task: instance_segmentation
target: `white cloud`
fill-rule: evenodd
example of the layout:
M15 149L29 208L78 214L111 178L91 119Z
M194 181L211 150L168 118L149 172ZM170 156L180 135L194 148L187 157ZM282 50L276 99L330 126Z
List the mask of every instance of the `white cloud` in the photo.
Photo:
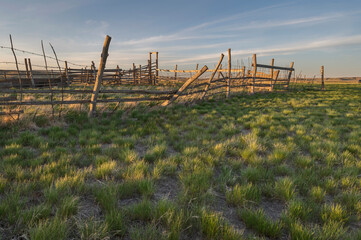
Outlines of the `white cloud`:
M355 36L339 37L333 37L331 36L326 39L308 42L301 42L287 46L283 47L276 47L278 46L267 48L258 48L232 51L232 56L246 56L255 53L264 56L274 54L287 54L292 53L309 50L313 50L330 48L337 47L361 44L361 35L353 35ZM167 61L167 63L175 63L173 62L182 63L186 63L200 61L214 60L218 57L220 53L214 53L210 54L206 54L187 58Z

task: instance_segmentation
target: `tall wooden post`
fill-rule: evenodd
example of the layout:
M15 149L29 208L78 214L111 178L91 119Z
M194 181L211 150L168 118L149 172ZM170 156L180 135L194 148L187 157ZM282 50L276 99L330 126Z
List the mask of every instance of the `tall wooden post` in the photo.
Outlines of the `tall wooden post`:
M154 53L156 54L156 72L155 83L156 85L159 79L159 70L158 72L159 67L158 56L158 52Z
M291 62L290 68L289 72L287 85L287 89L289 89L289 85L293 70L294 64L294 62Z
M227 93L226 94L228 99L230 96L230 92L231 76L232 78L231 73L231 48L229 48L228 51L228 76L227 89Z
M143 66L139 65L139 79L138 84L141 84L142 71L142 67Z
M102 83L102 79L105 66L108 55L109 45L110 45L111 37L107 35L105 39L101 56L101 58L98 71L97 76L92 95L91 100L89 115L90 117L95 116L96 112L96 106L98 94Z
M176 73L177 69L177 65L175 65L175 80L177 80L177 71Z
M321 66L321 76L322 86L321 90L325 90L324 75L324 66Z
M256 54L253 54L253 71L252 75L253 79L253 87L252 92L254 95L255 91L255 84L256 80L257 66L257 61Z

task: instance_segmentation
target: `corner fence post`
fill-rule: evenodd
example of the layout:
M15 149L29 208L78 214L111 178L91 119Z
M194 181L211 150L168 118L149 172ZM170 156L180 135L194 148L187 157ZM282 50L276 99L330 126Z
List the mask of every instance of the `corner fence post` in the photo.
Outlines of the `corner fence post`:
M90 109L88 115L90 117L91 117L95 116L96 112L96 106L98 94L102 83L102 79L105 66L108 55L109 45L110 45L111 37L107 35L105 39L101 56L101 58L98 71L97 74L96 80L91 98Z

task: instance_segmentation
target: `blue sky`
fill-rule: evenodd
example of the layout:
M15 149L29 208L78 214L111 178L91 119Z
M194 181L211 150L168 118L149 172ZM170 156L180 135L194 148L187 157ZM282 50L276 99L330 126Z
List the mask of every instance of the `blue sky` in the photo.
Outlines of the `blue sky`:
M53 1L49 0L0 0L0 46L10 46L8 34L12 34L16 48L37 52L41 52L40 40L44 40L47 54L52 55L48 42L52 43L61 59L87 65L93 60L98 63L103 42L106 34L112 37L108 67L119 64L121 68L129 68L133 62L140 64L146 63L149 51L159 51L161 68L173 68L176 63L182 69L194 68L197 63L211 67L218 62L220 53L226 53L228 48L232 48L232 60L234 65L243 63L247 66L252 53L257 53L259 62L268 64L273 56L277 65L288 66L291 61L295 61L295 67L298 72L312 76L319 73L320 66L325 65L327 76L361 76L361 1L335 1L331 0L295 1L249 1L182 0L154 1L76 0ZM10 50L0 49L0 62L13 60ZM34 63L42 64L42 58L19 53L19 59L30 56ZM0 63L0 68L11 68L9 64L5 65ZM54 61L49 64L55 65Z

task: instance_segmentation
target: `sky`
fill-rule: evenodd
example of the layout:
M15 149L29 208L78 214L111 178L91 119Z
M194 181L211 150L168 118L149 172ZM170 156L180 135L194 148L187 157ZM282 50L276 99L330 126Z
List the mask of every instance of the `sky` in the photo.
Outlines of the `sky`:
M232 66L250 65L252 54L256 52L258 63L269 64L273 57L277 66L288 66L294 60L297 74L301 73L307 76L320 75L320 65L325 65L326 77L361 76L361 0L349 0L293 0L282 1L204 0L154 0L150 1L140 0L135 1L111 0L0 0L0 70L13 68L14 64L3 62L14 62L11 50L2 48L10 46L9 34L11 34L15 48L41 53L41 40L43 40L47 56L53 56L49 43L53 45L59 58L78 64L89 65L92 60L98 65L105 36L112 36L109 52L107 67L119 66L123 69L128 69L133 63L146 64L149 51L158 51L160 68L172 70L177 63L179 69L194 69L196 64L205 65L211 68L218 62L221 52L226 55L228 47L232 49ZM45 65L42 57L16 52L20 63L26 57L30 57L34 65ZM49 59L49 65L56 66L56 61Z

